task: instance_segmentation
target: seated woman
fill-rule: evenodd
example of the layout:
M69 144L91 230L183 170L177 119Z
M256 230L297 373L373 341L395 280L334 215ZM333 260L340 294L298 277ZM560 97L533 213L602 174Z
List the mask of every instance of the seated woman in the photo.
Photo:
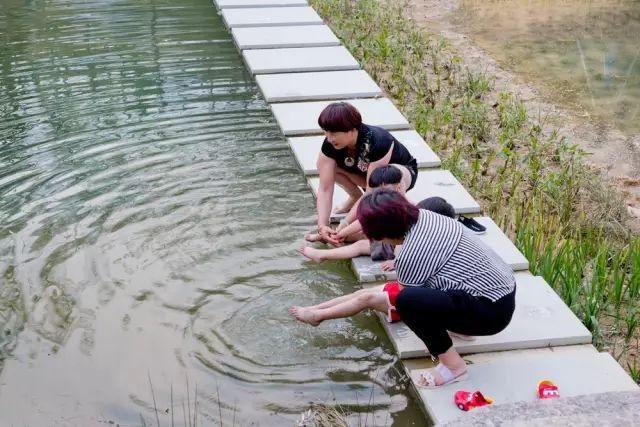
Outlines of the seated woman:
M394 286L385 286L385 290L362 290L315 306L305 307L294 306L289 310L298 320L315 326L325 320L351 316L365 309L374 309L384 313L394 310L405 323L425 344L432 355L439 358L440 364L414 380L421 387L436 387L455 382L466 377L467 368L464 361L453 347L448 331L471 336L493 335L503 330L510 323L515 307L515 280L511 269L491 250L478 241L473 234L464 232L462 224L450 218L417 208L398 193L387 189L378 189L363 197L358 207L357 216L368 238L402 246L396 261L398 284Z
M360 224L355 217L355 213L352 217L351 212L341 222L333 236L334 240L341 243L348 243L348 244L329 249L319 249L303 245L300 250L301 254L314 261L319 262L327 260L334 260L349 259L357 256L366 255L371 255L374 249L375 243L369 241L363 233ZM401 168L393 164L378 167L369 175L368 185L370 189L381 188L388 188L396 191L404 195L407 189L403 180L403 174ZM308 234L304 238L309 241L316 241L321 240L318 234ZM391 259L393 256L393 248L387 248L386 252L391 251ZM378 252L380 252L379 245Z
M330 249L323 249L315 248L303 245L299 252L306 257L316 262L322 262L326 260L337 260L348 259L360 256L371 255L374 261L385 261L381 267L383 271L394 271L393 248L388 245L383 248L377 243L371 242L363 235L361 225L354 216L352 221L349 214L341 223L334 235L335 239L349 244ZM392 189L405 196L406 190L402 181L402 173L396 165L387 165L379 167L370 174L368 185L370 189L381 188ZM441 197L428 197L417 204L418 208L428 210L455 219L454 207ZM309 241L316 241L320 239L317 234L310 234L304 237ZM471 221L479 227L483 227L469 217L466 221Z
M317 193L317 228L320 240L331 243L341 243L335 235L336 231L329 227L330 216L332 209L334 187L337 183L347 192L349 199L344 205L335 209L335 213L347 213L355 206L362 195L372 171L381 166L391 164L396 165L402 173L403 186L407 190L412 188L415 184L418 172L416 160L403 145L399 142L387 131L379 127L364 124L360 114L356 108L345 102L337 102L328 105L321 113L318 119L319 126L324 130L325 136L317 162L319 177L319 185Z

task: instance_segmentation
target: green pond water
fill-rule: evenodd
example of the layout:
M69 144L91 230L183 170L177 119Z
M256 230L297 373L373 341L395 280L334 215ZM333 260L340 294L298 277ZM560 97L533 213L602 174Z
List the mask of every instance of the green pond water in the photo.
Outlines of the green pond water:
M292 426L311 402L343 405L353 425L425 425L424 417L407 391L393 350L376 318L370 314L325 323L316 329L295 323L286 311L290 305L316 303L357 289L347 263L307 264L296 252L302 236L314 223L314 200L286 144L210 0L59 0L53 1L1 0L0 15L0 425L32 426L169 425L244 425Z
M449 18L459 31L468 34L504 66L540 88L543 95L572 110L588 120L610 124L629 134L640 133L640 0L631 0L462 0L459 9Z

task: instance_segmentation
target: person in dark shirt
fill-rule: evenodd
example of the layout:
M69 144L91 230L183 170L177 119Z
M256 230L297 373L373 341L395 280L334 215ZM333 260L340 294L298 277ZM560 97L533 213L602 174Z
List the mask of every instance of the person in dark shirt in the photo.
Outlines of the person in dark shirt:
M368 178L372 171L380 166L392 164L401 170L403 175L402 184L406 192L415 186L418 170L416 160L403 145L399 142L387 131L379 127L364 124L358 110L347 102L337 102L328 105L321 113L318 120L319 126L324 130L325 136L317 162L320 182L317 195L318 233L321 240L335 244L341 243L336 231L329 227L330 216L332 208L334 185L338 184L348 193L349 199L344 205L336 208L334 213L349 213L355 217L355 207L367 186Z

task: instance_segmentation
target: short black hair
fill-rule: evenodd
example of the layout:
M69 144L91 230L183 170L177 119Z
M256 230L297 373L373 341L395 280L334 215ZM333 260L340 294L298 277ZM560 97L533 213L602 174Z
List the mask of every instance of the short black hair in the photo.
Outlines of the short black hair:
M352 105L346 102L334 102L325 107L318 119L319 126L325 131L334 132L347 132L360 127L362 123L362 117L358 110Z
M383 185L393 184L397 184L401 182L403 175L399 168L391 165L384 165L377 168L370 174L368 183L370 188L377 188Z
M423 200L417 204L418 208L431 211L451 218L455 218L455 211L452 205L447 202L444 198L435 196Z

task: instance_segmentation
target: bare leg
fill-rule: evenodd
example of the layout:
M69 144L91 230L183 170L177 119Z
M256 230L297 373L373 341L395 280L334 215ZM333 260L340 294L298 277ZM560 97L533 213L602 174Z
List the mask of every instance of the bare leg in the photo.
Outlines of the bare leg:
M389 164L392 166L398 169L402 174L402 178L400 184L401 184L401 188L400 189L402 194L406 193L411 183L412 177L411 173L410 173L408 168L405 166L397 164Z
M330 249L318 249L307 246L301 246L300 253L306 257L316 262L321 262L327 260L335 260L350 259L362 255L370 255L370 247L369 240L360 240L355 243Z
M310 308L319 309L329 308L342 303L358 296L364 293L378 292L382 292L384 285L382 285L377 287L373 288L362 289L347 295L341 296L310 307Z
M350 173L338 168L335 175L335 182L349 194L349 199L342 206L334 208L334 213L347 213L362 195L363 193L361 189L366 187L365 178L352 173Z
M384 292L364 292L337 304L327 308L317 309L313 307L304 307L294 306L290 308L290 312L294 315L297 320L315 326L319 325L323 320L350 317L366 309L374 309L386 313L388 306L388 295Z

